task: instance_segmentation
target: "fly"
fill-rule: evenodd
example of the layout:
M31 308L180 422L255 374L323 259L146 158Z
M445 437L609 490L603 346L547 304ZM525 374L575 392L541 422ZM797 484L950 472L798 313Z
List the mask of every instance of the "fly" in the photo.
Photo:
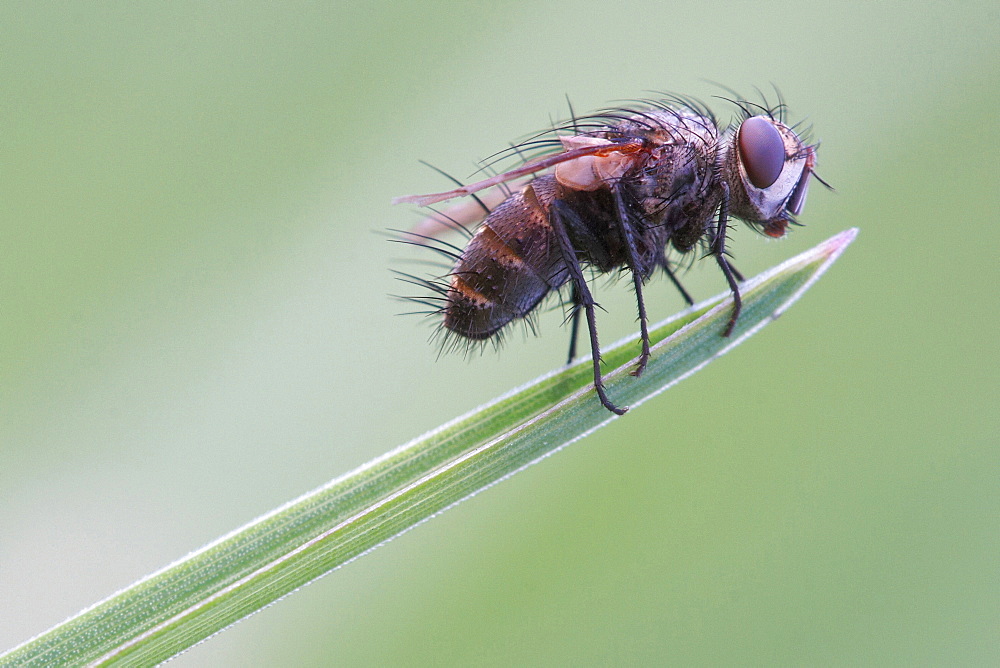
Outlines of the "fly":
M632 375L640 376L649 360L650 348L647 313L643 297L644 284L658 268L664 271L690 305L694 302L678 281L668 248L682 255L699 248L719 266L733 295L733 309L722 336L730 336L739 318L742 305L739 286L742 277L732 265L727 248L727 230L733 217L772 238L782 237L804 207L810 179L815 176L816 146L808 143L785 120L785 103L772 107L734 98L740 118L723 128L705 105L687 97L669 96L574 119L511 149L519 156L535 148L542 151L514 169L441 193L401 197L393 200L427 206L460 197L472 198L426 219L430 223L406 234L405 241L438 249L454 263L449 273L434 280L405 277L433 291L431 296L413 298L440 316L444 333L477 342L498 336L511 322L529 317L548 293L569 286L571 337L569 360L574 360L581 313L587 322L593 364L594 386L602 406L619 415L628 411L609 400L603 382L594 299L583 271L600 273L626 269L632 275L641 333L641 351ZM465 230L477 224L464 249L432 240L433 227Z

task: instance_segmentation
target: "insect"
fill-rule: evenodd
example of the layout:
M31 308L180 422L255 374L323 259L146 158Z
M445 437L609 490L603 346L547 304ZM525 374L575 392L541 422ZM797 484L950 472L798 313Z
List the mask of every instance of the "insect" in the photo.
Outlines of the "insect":
M738 218L768 237L781 238L803 209L811 177L815 176L816 150L785 122L785 102L772 107L736 97L739 120L723 128L706 105L686 96L667 96L570 120L511 148L523 164L497 175L441 193L401 197L393 200L426 206L460 197L473 198L427 219L442 228L465 229L479 223L464 249L446 244L435 245L426 226L408 233L410 243L432 246L450 258L454 267L435 281L403 275L434 293L418 300L440 316L446 338L454 335L473 342L494 338L511 322L529 317L548 293L569 287L570 361L574 360L581 313L586 320L592 354L594 387L602 405L619 416L628 410L610 401L603 382L594 299L584 273L630 272L636 297L642 349L631 375L640 376L650 356L648 321L643 295L644 283L660 268L690 305L694 302L678 280L668 252L683 255L700 248L703 255L713 257L734 296L731 316L721 336L730 336L741 314L740 276L729 259L726 237L731 218Z

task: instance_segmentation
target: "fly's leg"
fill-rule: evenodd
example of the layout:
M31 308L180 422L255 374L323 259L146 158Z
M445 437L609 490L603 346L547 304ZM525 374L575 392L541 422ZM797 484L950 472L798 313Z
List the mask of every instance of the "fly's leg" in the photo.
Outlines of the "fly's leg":
M635 236L632 226L632 219L629 214L620 190L615 188L614 194L619 217L624 235L625 245L632 274L639 315L642 348L638 363L631 374L636 377L640 376L646 367L650 354L650 346L648 328L648 320L642 290L642 277L644 268L640 266L635 240Z
M734 303L731 317L722 336L729 337L732 333L741 312L742 303L735 271L730 264L726 254L725 245L727 232L729 193L728 185L723 184L724 190L719 212L717 224L712 231L711 251L724 274L733 295Z
M602 405L610 411L618 415L623 415L629 408L620 408L610 401L604 388L600 364L601 362L595 311L596 304L588 287L575 251L567 233L564 218L576 216L567 206L557 199L551 206L551 223L561 250L573 287L577 292L579 307L583 309L586 317L589 332L592 355L595 388Z
M570 296L572 312L570 318L571 336L567 364L571 364L576 356L576 348L579 329L580 315L582 305L580 299L580 293L574 281L571 286L571 294Z
M665 258L662 262L661 266L675 287L680 293L685 302L690 306L694 306L695 302L680 282L675 273L670 267Z

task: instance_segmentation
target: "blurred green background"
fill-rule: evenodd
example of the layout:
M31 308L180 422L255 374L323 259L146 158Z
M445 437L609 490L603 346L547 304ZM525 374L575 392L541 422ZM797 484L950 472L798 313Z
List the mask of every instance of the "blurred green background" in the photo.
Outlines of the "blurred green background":
M727 357L595 435L190 651L175 665L596 664L983 664L1000 662L1000 471L997 332L1000 13L997 3L533 2L479 3L3 3L0 15L0 649L9 648L237 525L561 363L567 341L557 311L544 314L540 339L512 338L500 354L436 359L428 326L385 295L403 290L388 270L413 254L379 235L415 222L415 212L388 204L393 195L440 190L445 184L419 158L465 177L476 160L566 114L565 94L580 112L659 88L711 99L716 80L746 92L779 84L796 119L808 118L821 142L819 172L838 192L813 188L801 228L779 243L736 228L731 248L748 276L853 225L862 228L858 240L813 290L782 319ZM611 342L635 327L628 285L598 285L602 339ZM697 299L725 290L718 270L702 262L685 279ZM646 290L654 320L681 308L675 290L664 280Z

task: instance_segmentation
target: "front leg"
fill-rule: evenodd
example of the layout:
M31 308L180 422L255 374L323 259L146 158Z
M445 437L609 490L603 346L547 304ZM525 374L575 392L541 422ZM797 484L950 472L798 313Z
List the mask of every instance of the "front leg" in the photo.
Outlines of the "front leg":
M742 302L735 271L729 262L726 254L725 245L727 233L729 194L728 185L723 184L724 190L719 212L717 225L712 229L711 254L715 256L717 262L726 277L729 286L733 294L734 304L730 319L722 335L727 338L732 334L740 314L742 306Z

